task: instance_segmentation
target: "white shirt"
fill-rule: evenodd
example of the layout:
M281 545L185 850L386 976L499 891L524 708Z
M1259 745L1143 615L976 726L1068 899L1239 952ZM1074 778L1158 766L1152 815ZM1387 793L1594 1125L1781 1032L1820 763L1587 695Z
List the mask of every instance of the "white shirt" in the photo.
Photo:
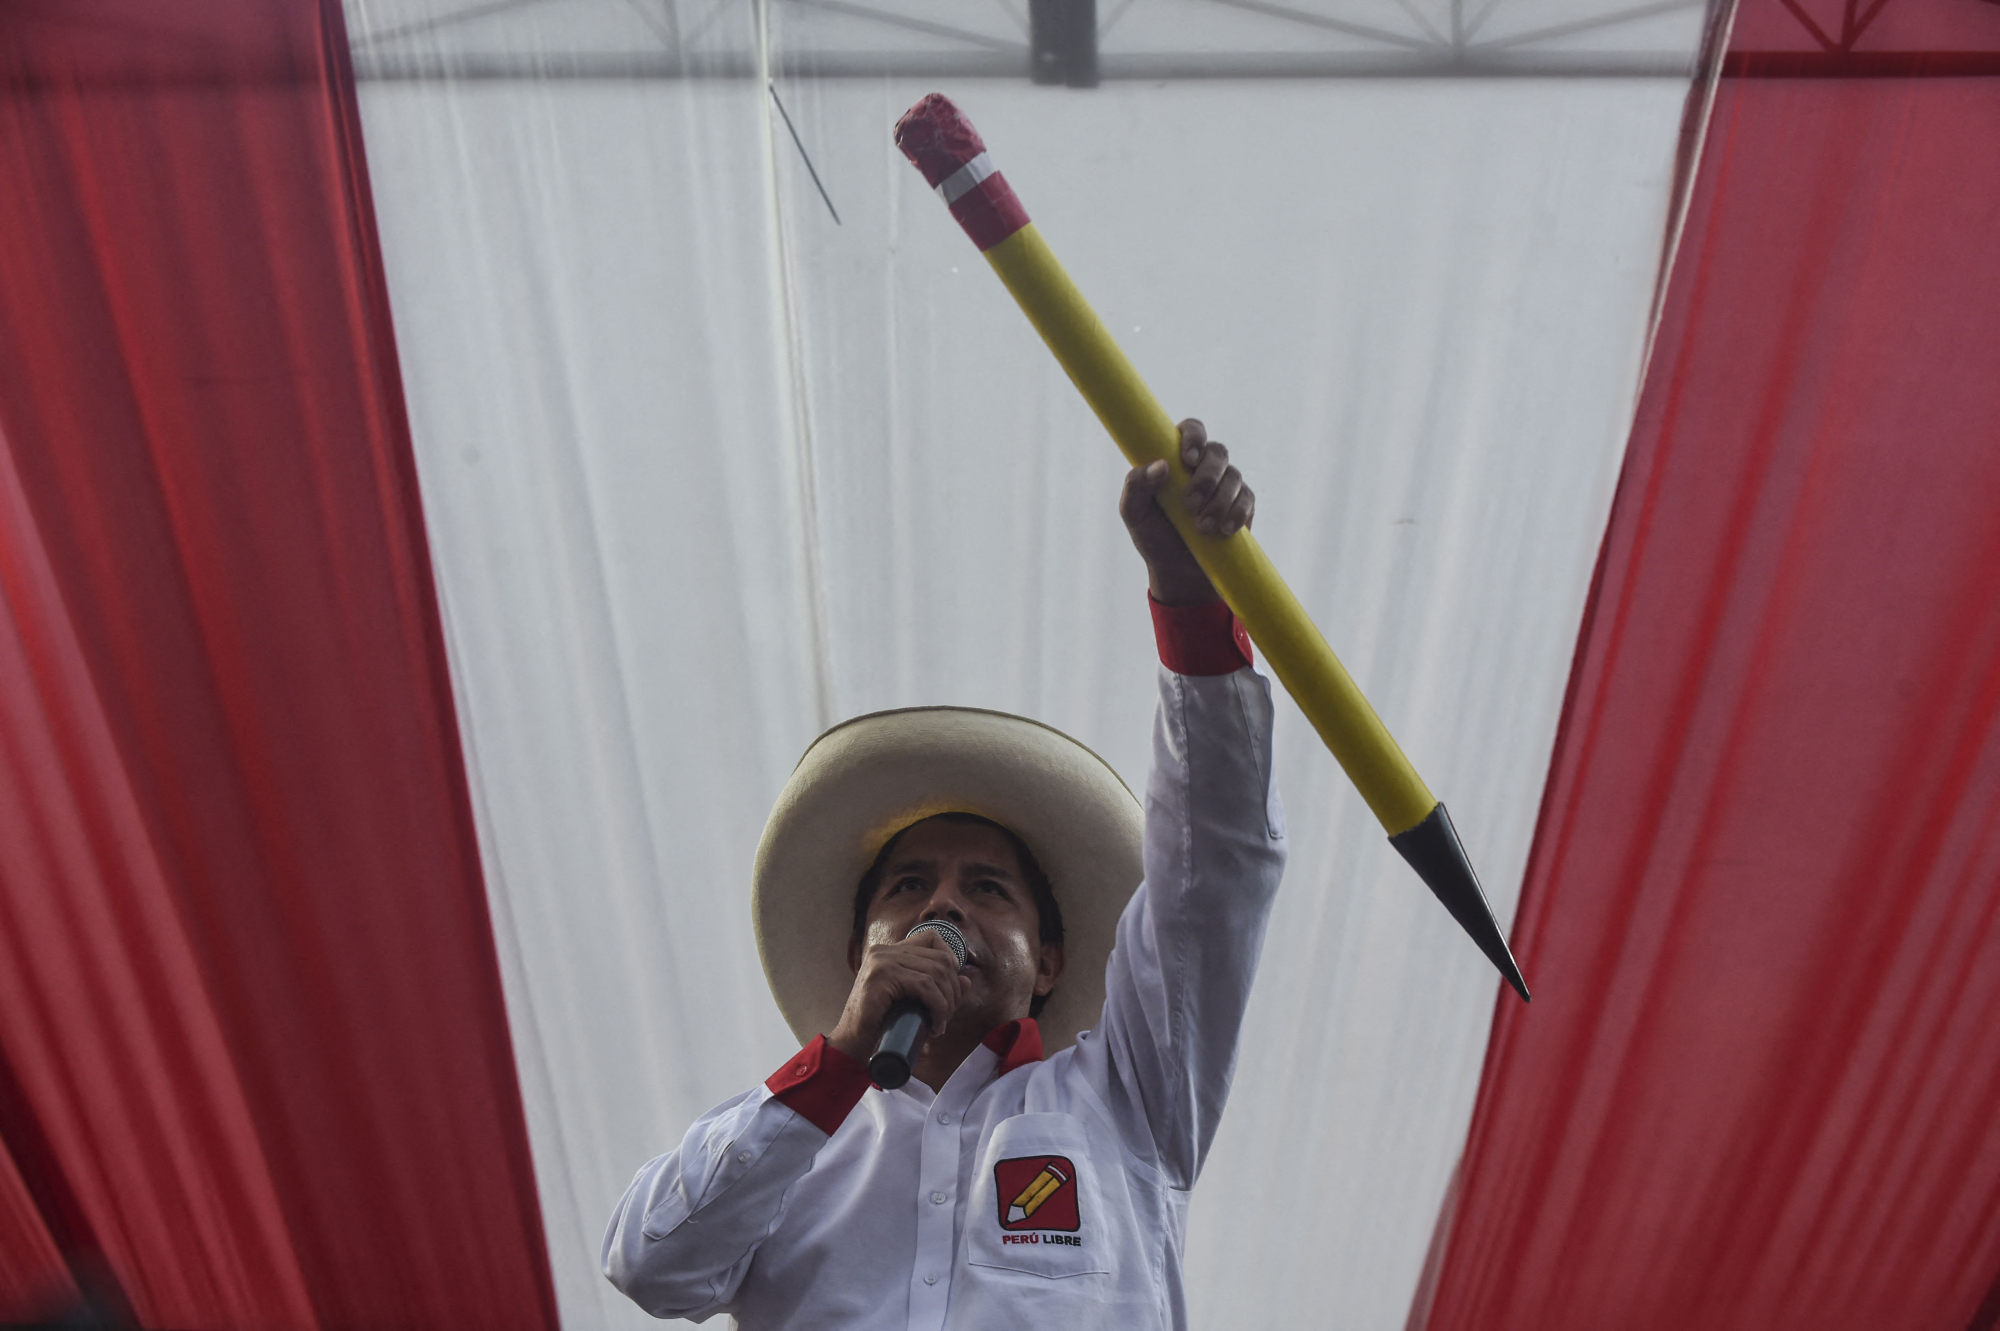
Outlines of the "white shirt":
M733 1098L697 1120L679 1147L642 1167L612 1216L602 1249L606 1276L651 1314L702 1319L728 1311L742 1328L1184 1328L1183 1266L1185 1209L1228 1092L1240 1023L1285 853L1281 811L1270 781L1271 690L1254 668L1206 677L1162 670L1146 804L1145 879L1121 916L1106 975L1106 999L1098 1026L1044 1061L1033 1022L1012 1023L973 1051L936 1094L915 1078L896 1091L868 1090L830 1136L763 1086ZM772 1080L818 1076L817 1042Z

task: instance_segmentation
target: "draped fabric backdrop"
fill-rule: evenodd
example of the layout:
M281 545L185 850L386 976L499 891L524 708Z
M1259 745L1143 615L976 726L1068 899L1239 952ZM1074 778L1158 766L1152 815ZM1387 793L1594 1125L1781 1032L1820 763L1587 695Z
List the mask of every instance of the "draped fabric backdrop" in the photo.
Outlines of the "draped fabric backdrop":
M364 82L361 103L418 463L557 1285L566 1325L648 1326L595 1268L608 1211L642 1161L675 1145L694 1115L768 1075L794 1048L766 991L748 925L749 863L769 804L810 739L831 720L882 707L949 702L1027 713L1067 730L1141 784L1155 667L1141 569L1114 511L1124 463L989 269L889 139L894 120L933 85L912 80L814 79L806 69L776 84L840 220L836 223L763 87L739 80ZM1175 416L1201 416L1262 494L1259 537L1456 818L1505 922L1519 881L1581 611L1630 417L1664 228L1685 80L1121 83L1075 92L1010 79L950 85L1058 253ZM1477 1089L1495 973L1402 863L1308 726L1287 707L1275 744L1294 845L1229 1109L1190 1218L1190 1300L1196 1325L1224 1325L1251 1308L1277 1325L1402 1323ZM794 38L782 7L770 43L780 57Z
M1202 416L1260 492L1259 537L1459 825L1503 926L1528 882L1517 946L1537 999L1523 1008L1402 863L1296 711L1281 709L1276 766L1294 843L1228 1110L1189 1217L1190 1304L1195 1326L1963 1328L2000 1307L1994 880L2000 875L1995 207L2000 8L1985 0L1744 0L1713 103L1695 69L1699 5L1633 6L1616 33L1585 23L1591 0L1298 0L1299 8L1162 0L1104 6L1107 82L1090 90L1031 85L1009 5L357 0L14 0L0 10L0 1321L45 1311L83 1279L158 1328L647 1327L597 1271L604 1221L637 1166L792 1053L750 939L748 868L769 801L819 730L857 711L945 701L1035 714L1142 782L1153 664L1141 569L1113 512L1123 463L991 273L888 138L897 115L934 88L965 106L1050 241L1173 414ZM1431 77L1333 78L1356 59L1379 72L1453 43ZM857 75L889 16L913 44ZM1309 77L1207 77L1244 55Z
M0 1094L12 1170L0 1172L0 1316L24 1316L69 1278L58 1253L106 1270L147 1327L553 1327L556 1318L413 476L338 6L225 0L157 6L51 0L5 6L0 22L0 582L8 611L0 638Z
M1539 986L1532 1010L1501 1005L1427 1327L1879 1331L1992 1327L2000 1263L2000 703L2000 175L2000 79L1933 76L2000 53L2000 11L1928 0L1899 5L1809 78L1785 76L1808 34L1778 0L1744 0L1587 618L1528 875L1517 947Z

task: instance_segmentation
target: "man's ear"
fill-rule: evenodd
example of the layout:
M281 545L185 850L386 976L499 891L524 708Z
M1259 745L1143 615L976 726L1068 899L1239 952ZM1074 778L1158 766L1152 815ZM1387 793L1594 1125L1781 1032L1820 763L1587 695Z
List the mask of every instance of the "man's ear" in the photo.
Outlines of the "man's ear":
M851 971L858 975L859 968L864 950L861 940L851 937L848 944L848 960Z
M1042 944L1033 993L1038 997L1047 995L1053 988L1063 971L1066 959L1065 948L1061 942Z

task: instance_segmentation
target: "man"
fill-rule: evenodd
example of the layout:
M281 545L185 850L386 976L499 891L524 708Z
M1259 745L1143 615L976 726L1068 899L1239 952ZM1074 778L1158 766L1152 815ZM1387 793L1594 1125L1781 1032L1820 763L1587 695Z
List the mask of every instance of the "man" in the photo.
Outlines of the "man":
M743 1328L1185 1327L1181 1256L1186 1205L1226 1097L1243 1010L1285 849L1270 778L1271 689L1250 664L1247 640L1159 506L1165 462L1128 474L1119 509L1146 564L1163 667L1145 811L1104 763L1068 737L1022 718L958 708L917 708L854 719L816 740L781 795L758 851L752 902L763 960L781 1009L806 1046L764 1085L720 1105L634 1178L605 1234L604 1271L621 1290L657 1317L732 1313ZM1198 420L1180 425L1189 509L1201 530L1227 537L1251 521L1255 497ZM899 1090L870 1089L865 1065L892 1004L907 997L926 1007L932 1032ZM949 920L964 937L964 969L935 931L908 935L923 920Z

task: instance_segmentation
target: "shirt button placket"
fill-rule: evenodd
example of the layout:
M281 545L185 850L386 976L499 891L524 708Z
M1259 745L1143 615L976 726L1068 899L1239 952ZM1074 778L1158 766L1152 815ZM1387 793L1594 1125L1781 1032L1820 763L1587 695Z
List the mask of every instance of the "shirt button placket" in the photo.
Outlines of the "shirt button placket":
M942 1109L929 1116L924 1125L920 1163L919 1194L929 1203L919 1207L917 1240L908 1326L914 1331L942 1328L948 1303L953 1255L952 1246L954 1208L950 1204L957 1181L958 1135L952 1125L955 1115Z

